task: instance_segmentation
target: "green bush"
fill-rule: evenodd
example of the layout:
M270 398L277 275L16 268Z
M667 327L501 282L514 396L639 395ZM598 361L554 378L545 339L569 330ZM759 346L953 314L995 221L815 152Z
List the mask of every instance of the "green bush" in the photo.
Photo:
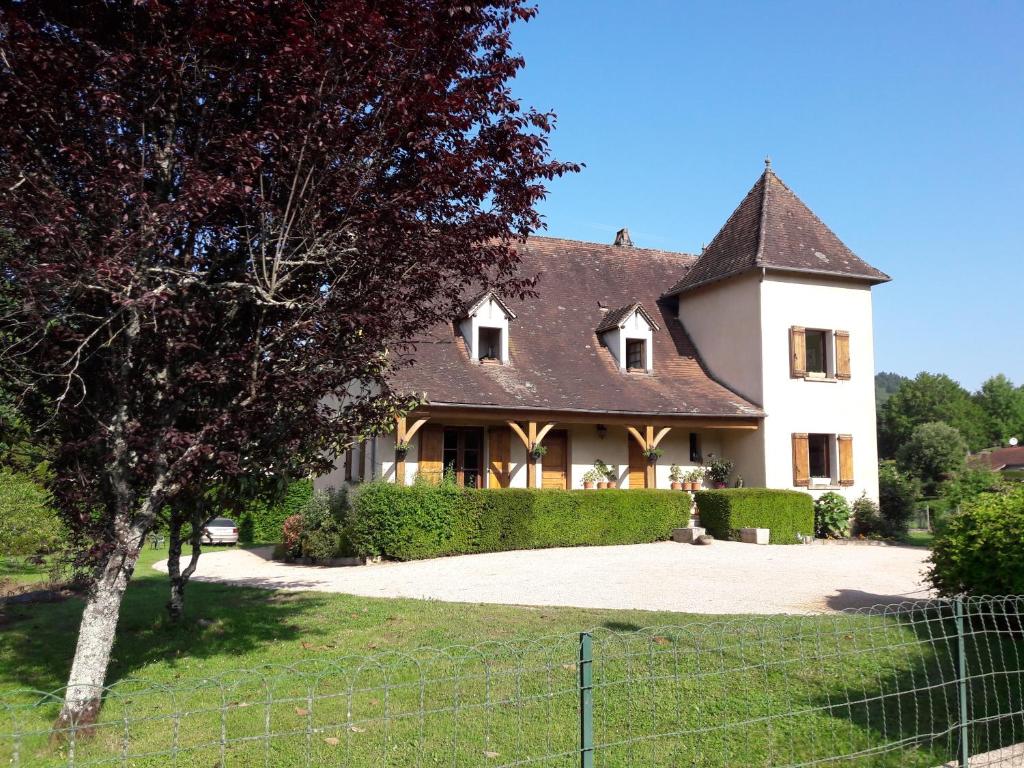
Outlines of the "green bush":
M870 537L882 535L883 525L878 504L863 493L852 505L851 511L852 525L852 534L856 536Z
M815 535L820 538L838 538L845 537L849 531L850 506L844 496L831 491L823 494L814 501Z
M313 494L312 481L305 479L291 482L279 499L271 502L257 500L250 503L239 513L224 512L224 516L233 517L238 523L240 541L244 543L281 542L283 521L295 514L301 514Z
M697 491L695 497L702 525L714 536L721 539L737 539L739 529L749 527L770 529L770 542L776 544L799 544L798 535L809 536L814 533L814 501L808 493L796 491L755 488L734 488Z
M976 595L1007 595L1024 594L1024 487L1019 486L1003 492L983 494L965 503L959 513L950 516L942 532L936 537L930 558L931 566L928 577L935 590L942 595L949 596L963 592Z
M918 486L914 479L900 472L892 462L884 461L879 466L879 504L882 527L881 533L885 536L895 538L903 538L907 535L910 519L915 513L915 503L918 491Z
M315 491L307 502L301 514L301 524L300 547L301 555L316 560L325 560L353 555L348 517L347 491L331 489L326 491Z
M464 489L451 484L400 486L377 481L363 485L354 493L352 505L353 544L360 554L407 560L445 555L566 546L640 543L668 539L672 528L687 525L690 496L677 491L641 490L576 491L526 489Z
M983 493L999 492L1004 489L1006 481L1000 473L984 467L969 467L955 474L941 486L941 497L945 502L948 509L954 510L962 504L975 498Z
M21 556L52 552L59 547L63 539L63 527L55 511L49 504L49 494L29 476L12 472L0 469L0 555L14 555Z

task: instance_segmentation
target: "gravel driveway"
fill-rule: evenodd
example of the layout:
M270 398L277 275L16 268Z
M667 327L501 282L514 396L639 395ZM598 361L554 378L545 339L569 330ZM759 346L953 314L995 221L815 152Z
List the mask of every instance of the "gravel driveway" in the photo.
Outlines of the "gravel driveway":
M755 613L803 613L867 606L929 596L921 581L927 550L920 548L850 544L763 546L719 541L708 547L670 542L623 546L562 548L460 556L423 561L334 568L288 565L270 560L270 548L216 551L202 553L194 579L273 589L312 590L375 597L401 597L459 602L671 611L714 614ZM166 573L166 560L153 566Z

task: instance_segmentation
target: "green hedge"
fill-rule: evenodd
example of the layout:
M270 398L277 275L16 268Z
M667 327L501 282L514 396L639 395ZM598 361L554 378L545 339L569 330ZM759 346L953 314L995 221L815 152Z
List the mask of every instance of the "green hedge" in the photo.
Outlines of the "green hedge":
M676 491L638 490L566 491L557 490L497 489L482 490L420 484L405 488L380 482L365 484L354 493L352 503L353 542L361 554L407 560L449 555L565 546L643 543L667 539L673 528L687 525L689 517L690 495Z
M238 522L240 541L244 543L263 543L280 542L282 537L282 527L285 519L292 515L301 513L312 497L313 489L311 480L303 479L291 483L280 499L272 503L261 501L252 501L236 516L227 511L223 515L234 518Z
M738 529L750 527L770 529L770 542L774 544L795 544L799 542L797 535L812 536L814 532L814 504L812 496L805 492L757 488L739 488L731 489L697 491L695 497L701 523L714 537L721 539L738 539Z

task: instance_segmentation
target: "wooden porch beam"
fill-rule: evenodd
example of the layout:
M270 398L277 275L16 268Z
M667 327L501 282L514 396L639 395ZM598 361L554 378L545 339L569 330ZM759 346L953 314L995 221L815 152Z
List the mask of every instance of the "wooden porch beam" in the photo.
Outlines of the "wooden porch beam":
M647 444L645 439L635 427L631 426L627 426L626 428L630 435L637 441L640 446L642 450L647 450Z
M405 442L410 441L417 431L429 421L429 417L424 417L416 420L409 429L408 428L405 434Z
M395 441L396 447L395 454L395 482L397 485L404 486L406 481L406 467L404 455L401 455L396 446L401 443L406 442L406 416L399 416L396 418Z
M652 447L655 448L659 445L663 438L671 431L672 427L662 427L658 432L654 438Z
M652 489L656 487L656 458L654 461L647 459L645 467L645 488L650 488ZM655 437L655 427L652 425L645 425L645 439L648 447L647 450L654 450L657 444Z
M556 425L555 422L550 422L543 426L538 433L536 439L536 443L541 443L550 430Z
M526 448L528 451L530 447L528 438L518 423L509 419L506 423L518 437Z

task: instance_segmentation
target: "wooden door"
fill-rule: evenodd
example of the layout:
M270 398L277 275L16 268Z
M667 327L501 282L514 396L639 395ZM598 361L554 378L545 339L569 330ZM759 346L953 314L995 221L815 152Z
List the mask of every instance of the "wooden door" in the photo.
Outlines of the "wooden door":
M645 488L645 482L647 462L642 449L637 440L627 433L628 447L628 484L629 489Z
M547 448L547 452L542 459L542 480L541 487L547 489L567 489L568 449L567 433L563 431L551 431L543 438L543 445Z
M488 475L487 488L508 488L510 481L511 457L511 430L507 427L488 427Z
M418 474L424 479L433 483L440 482L442 472L443 430L441 426L428 424L419 431Z

